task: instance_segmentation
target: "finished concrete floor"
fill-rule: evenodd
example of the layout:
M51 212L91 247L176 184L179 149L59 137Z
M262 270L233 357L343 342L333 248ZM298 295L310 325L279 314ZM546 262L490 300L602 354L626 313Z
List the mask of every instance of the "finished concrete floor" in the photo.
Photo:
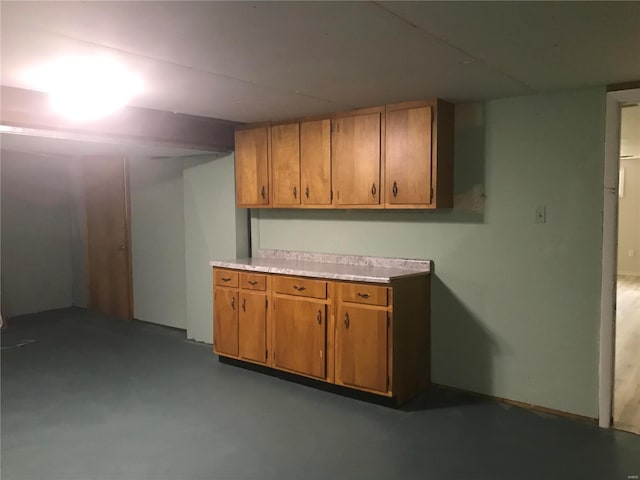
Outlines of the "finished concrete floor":
M16 318L2 335L1 450L2 480L158 479L258 480L351 479L465 479L626 480L640 476L640 437L626 432L599 429L595 426L434 389L400 411L334 394L218 362L209 346L186 341L184 332L141 322L124 322L78 309L66 309ZM35 341L16 348L4 348L29 340Z

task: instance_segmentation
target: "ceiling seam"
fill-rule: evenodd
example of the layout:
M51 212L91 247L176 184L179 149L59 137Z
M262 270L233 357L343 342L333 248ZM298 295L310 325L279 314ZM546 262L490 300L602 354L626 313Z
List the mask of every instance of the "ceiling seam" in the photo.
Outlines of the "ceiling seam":
M485 66L515 82L534 93L540 93L534 87L495 66L483 59L471 53L441 37L425 29L384 6L379 2L374 0L370 2L393 17L403 22L419 31L424 35L453 49L462 54L471 58L475 61L479 62L485 65Z
M178 67L202 73L259 87L276 92L296 95L314 100L325 102L333 105L337 105L343 108L355 108L355 106L332 100L308 94L295 90L293 91L281 89L271 86L262 84L252 81L214 72L201 68L182 64L169 60L153 57L112 46L86 40L67 35L47 29L33 27L25 25L23 25L32 30L41 31L57 37L63 38L82 43L87 45L96 46L124 54L129 55L148 60ZM173 112L177 114L182 112Z

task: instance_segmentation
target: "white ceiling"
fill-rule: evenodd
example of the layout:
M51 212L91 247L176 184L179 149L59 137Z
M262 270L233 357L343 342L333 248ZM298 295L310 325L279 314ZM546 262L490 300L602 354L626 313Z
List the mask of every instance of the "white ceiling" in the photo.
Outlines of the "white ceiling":
M1 84L34 89L24 76L28 69L56 57L73 54L101 54L115 57L142 76L147 90L132 102L137 106L244 122L295 117L399 101L435 97L461 102L629 81L640 80L640 2L168 2L23 2L1 1Z

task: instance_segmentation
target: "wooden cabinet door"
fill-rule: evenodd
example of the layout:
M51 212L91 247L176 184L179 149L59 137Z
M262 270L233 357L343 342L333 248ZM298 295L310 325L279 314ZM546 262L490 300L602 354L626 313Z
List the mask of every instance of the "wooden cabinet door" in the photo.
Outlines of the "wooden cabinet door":
M273 300L272 320L274 330L273 345L275 366L296 372L319 378L326 378L326 362L325 358L326 344L326 304L300 299L291 299L278 297Z
M331 205L331 123L329 119L313 121L300 123L300 145L301 199L302 205Z
M294 206L300 204L300 132L298 123L273 126L271 129L272 140L271 153L273 181L273 206Z
M376 205L380 203L380 113L369 114L333 119L332 146L333 170L333 178L332 182L335 193L334 204L339 205Z
M261 206L269 205L269 175L268 126L243 130L235 130L235 164L236 186L236 203L238 207Z
M240 294L238 330L239 346L239 356L242 358L262 363L266 363L266 314L267 310L266 295L263 293L255 293L242 291Z
M213 318L214 326L214 352L221 355L238 356L238 291L232 289L214 288L214 314Z
M383 392L388 391L388 336L387 311L354 306L345 306L344 304L339 307L336 322L336 337L337 350L336 375L339 382L345 385L363 388Z
M432 179L431 175L432 163L432 107L421 107L386 112L386 155L385 159L386 171L386 203L394 205L402 204L413 205L426 205L432 202Z

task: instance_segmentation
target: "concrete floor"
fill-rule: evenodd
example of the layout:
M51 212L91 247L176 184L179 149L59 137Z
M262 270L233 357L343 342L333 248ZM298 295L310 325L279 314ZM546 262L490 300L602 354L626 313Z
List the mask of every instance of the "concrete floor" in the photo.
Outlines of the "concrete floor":
M306 479L537 479L623 480L640 476L640 437L620 431L604 430L579 422L435 390L411 403L407 409L397 410L341 396L220 363L207 346L186 341L183 332L140 322L127 323L73 308L16 318L2 335L2 386L1 479L26 479L207 479L211 480ZM17 348L4 348L28 340L36 341Z

